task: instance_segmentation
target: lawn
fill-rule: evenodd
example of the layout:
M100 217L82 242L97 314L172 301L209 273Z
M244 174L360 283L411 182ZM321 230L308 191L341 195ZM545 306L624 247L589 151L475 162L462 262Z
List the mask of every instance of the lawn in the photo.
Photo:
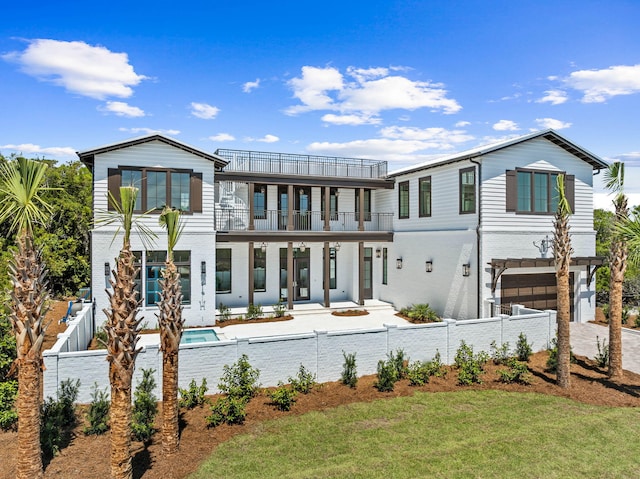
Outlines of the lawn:
M611 408L589 405L553 396L488 390L447 393L417 393L413 396L349 405L329 410L280 419L260 424L249 434L240 435L220 445L192 478L345 478L406 478L425 477L448 478L466 477L481 478L632 478L640 477L640 443L636 439L640 411L634 408Z

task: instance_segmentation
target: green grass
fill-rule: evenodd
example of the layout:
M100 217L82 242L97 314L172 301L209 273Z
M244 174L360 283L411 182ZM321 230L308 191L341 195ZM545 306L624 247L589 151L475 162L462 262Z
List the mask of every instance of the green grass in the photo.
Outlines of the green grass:
M437 478L640 478L640 441L636 440L640 411L632 408L608 408L587 405L556 397L536 394L520 394L495 391L463 391L452 393L418 393L411 397L354 404L330 410L263 423L250 434L238 436L220 446L191 478L393 478L432 477Z

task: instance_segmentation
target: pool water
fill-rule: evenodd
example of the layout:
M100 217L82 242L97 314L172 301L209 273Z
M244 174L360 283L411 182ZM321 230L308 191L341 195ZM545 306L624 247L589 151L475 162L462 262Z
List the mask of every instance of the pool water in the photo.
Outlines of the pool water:
M188 344L220 341L216 333L213 329L189 329L184 331L181 340L181 344Z

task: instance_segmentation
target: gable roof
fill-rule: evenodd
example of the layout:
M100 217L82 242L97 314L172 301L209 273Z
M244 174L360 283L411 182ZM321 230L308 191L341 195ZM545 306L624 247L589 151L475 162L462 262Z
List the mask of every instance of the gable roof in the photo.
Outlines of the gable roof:
M571 142L550 128L546 130L539 131L507 140L477 147L464 151L444 156L416 165L400 169L390 173L388 177L393 177L426 169L479 157L514 145L538 138L543 138L553 143L591 165L594 170L600 170L608 167L608 164L602 159L581 147Z
M160 134L152 134L106 145L92 149L79 152L76 153L81 161L88 166L93 166L95 155L126 148L154 141L159 141L173 147L181 149L187 152L208 160L214 162L217 169L220 169L227 165L227 161L218 155L206 152L174 139Z

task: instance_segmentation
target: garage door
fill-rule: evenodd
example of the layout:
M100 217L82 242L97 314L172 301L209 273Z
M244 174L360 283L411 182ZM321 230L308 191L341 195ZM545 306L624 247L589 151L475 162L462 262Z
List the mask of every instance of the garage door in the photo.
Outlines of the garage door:
M501 305L516 304L521 304L527 307L541 310L548 309L557 310L557 297L556 278L554 273L545 273L543 274L503 274L501 278ZM573 321L574 303L574 277L572 272L569 279L570 287L571 317Z

